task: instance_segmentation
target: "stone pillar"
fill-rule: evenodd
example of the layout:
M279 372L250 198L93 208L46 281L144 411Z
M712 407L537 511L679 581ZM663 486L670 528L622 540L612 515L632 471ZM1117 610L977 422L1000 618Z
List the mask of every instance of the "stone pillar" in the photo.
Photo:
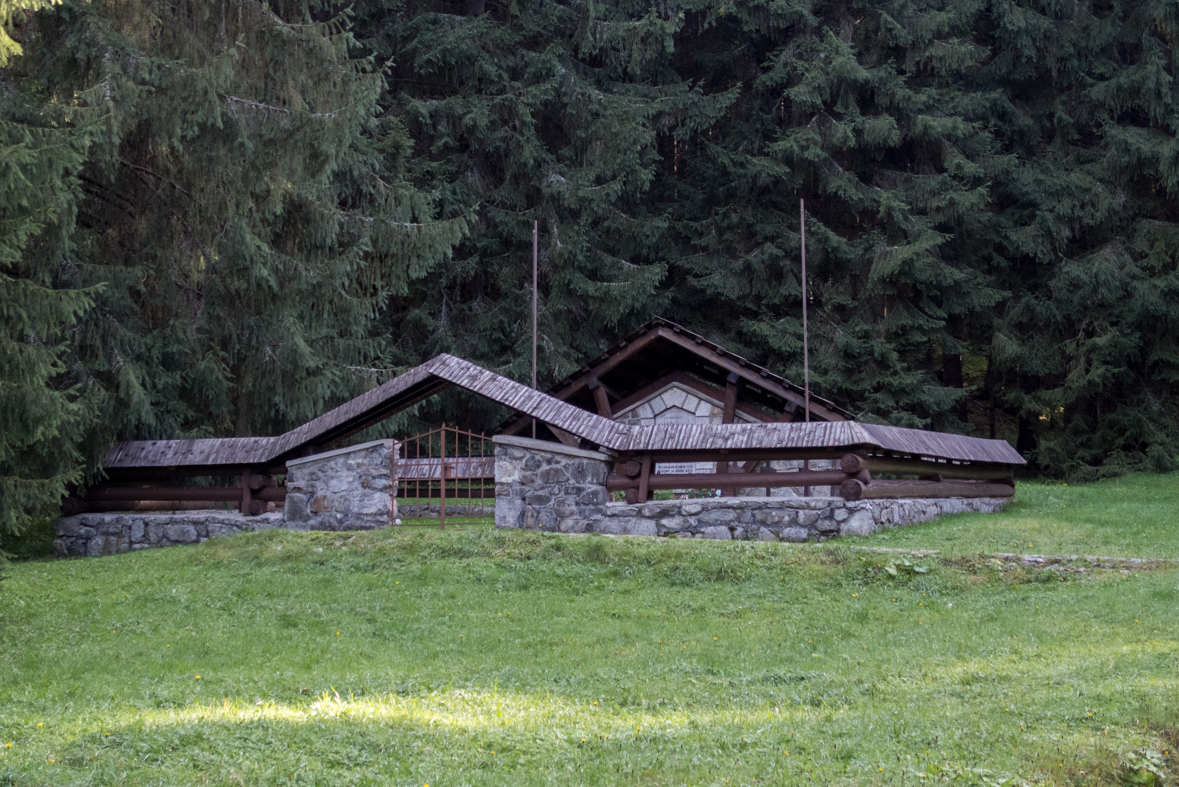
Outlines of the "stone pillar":
M610 459L605 453L568 447L562 444L511 436L494 436L496 494L495 517L497 528L526 529L579 533L593 531L595 521L601 517L608 499L605 483Z
M396 463L399 445L393 440L379 440L287 462L287 494L284 514L285 528L301 530L327 530L331 531L380 528L390 526L396 516Z

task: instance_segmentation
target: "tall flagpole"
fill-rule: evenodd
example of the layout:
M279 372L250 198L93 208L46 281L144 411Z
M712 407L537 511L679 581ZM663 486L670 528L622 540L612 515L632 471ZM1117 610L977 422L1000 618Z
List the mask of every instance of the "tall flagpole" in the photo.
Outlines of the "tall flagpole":
M801 268L802 288L802 319L804 363L804 397L805 421L810 422L809 357L808 324L807 308L808 294L806 263L805 216L804 200L800 197Z
M532 275L533 273L532 298L532 387L535 391L538 387L537 372L537 354L538 332L537 324L538 304L538 221L534 219L533 240ZM532 418L532 437L536 440L536 419Z

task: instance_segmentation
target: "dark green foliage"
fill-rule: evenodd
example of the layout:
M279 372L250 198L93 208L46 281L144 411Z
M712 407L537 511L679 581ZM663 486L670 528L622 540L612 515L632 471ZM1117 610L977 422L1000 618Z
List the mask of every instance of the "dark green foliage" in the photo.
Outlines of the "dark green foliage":
M1008 437L1048 472L1093 475L1146 465L1165 470L1176 453L1175 253L1174 9L1170 3L1109 2L1082 8L1048 2L750 2L732 4L378 3L362 35L398 67L387 100L409 119L422 186L441 191L448 210L476 209L481 230L460 247L440 289L432 280L407 307L413 341L526 372L528 232L532 217L542 222L542 362L549 380L569 372L598 348L660 311L801 379L798 199L807 200L813 378L817 389L871 420Z
M531 222L540 222L542 385L561 377L656 313L668 315L800 380L799 198L806 199L813 387L867 419L1010 438L1048 473L1089 476L1170 466L1179 449L1175 191L1179 187L1174 76L1179 12L1172 2L958 2L950 0L667 2L364 0L348 9L315 2L99 2L50 6L13 29L25 52L2 71L9 170L41 154L42 196L58 214L9 234L4 306L22 301L11 287L30 287L58 308L5 327L44 357L27 384L61 413L65 463L37 471L58 486L116 439L272 433L299 423L405 367L447 350L523 380L529 376ZM423 410L420 419L491 428L503 414L458 396ZM71 141L45 148L29 129Z
M86 139L83 133L46 126L27 114L28 109L13 97L9 107L10 120L0 119L0 536L18 534L35 514L51 511L65 493L66 485L81 480L78 432L88 423L90 414L79 388L51 385L66 369L62 358L68 350L67 333L90 308L95 292L61 288L61 271L72 264L69 238L74 222L76 173L84 159Z

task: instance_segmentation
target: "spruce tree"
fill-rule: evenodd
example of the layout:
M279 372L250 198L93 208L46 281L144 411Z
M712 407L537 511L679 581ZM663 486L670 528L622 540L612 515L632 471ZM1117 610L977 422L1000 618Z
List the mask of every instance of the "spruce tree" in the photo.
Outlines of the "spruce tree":
M381 116L378 100L384 83L379 65L357 50L347 11L301 2L269 4L248 0L169 3L137 0L117 4L69 2L41 13L16 69L52 100L100 113L82 171L76 242L79 258L66 277L75 286L107 285L75 331L67 364L68 380L93 386L99 417L86 440L91 467L114 439L266 434L284 430L367 388L396 364L392 344L379 317L391 297L406 292L412 279L426 276L465 232L464 216L434 222L431 198L406 184L397 167L405 144L398 120Z
M73 264L70 237L78 192L76 174L84 159L86 143L85 133L44 124L47 118L10 90L5 113L9 119L0 119L0 536L18 534L32 517L49 513L66 493L67 485L81 481L80 434L89 422L89 404L80 388L64 388L58 384L65 371L63 357L68 349L67 332L89 309L95 292L61 288L61 270Z

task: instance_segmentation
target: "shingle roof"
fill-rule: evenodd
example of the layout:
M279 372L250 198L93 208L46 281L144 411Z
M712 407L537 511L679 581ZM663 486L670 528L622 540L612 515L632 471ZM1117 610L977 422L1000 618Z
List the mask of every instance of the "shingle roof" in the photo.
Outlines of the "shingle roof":
M453 356L443 354L278 437L126 442L115 445L103 461L109 469L168 468L208 468L274 465L353 434L453 384L607 449L620 452L704 450L769 450L810 447L845 448L860 446L950 460L1025 465L1025 461L1007 442L856 422L764 423L753 424L625 426Z

